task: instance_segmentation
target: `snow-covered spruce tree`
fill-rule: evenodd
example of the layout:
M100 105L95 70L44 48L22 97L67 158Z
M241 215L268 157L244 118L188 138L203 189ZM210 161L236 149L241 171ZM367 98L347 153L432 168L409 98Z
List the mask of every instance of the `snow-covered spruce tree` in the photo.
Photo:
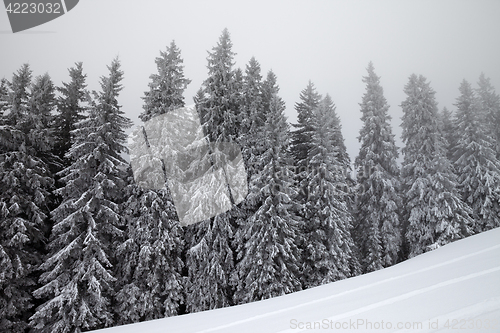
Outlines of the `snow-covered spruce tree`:
M0 117L3 116L4 111L6 111L8 107L8 82L6 79L2 78L0 81Z
M149 91L145 92L144 101L144 110L139 117L142 121L147 121L156 116L181 107L185 105L183 93L187 86L192 81L184 77L184 71L183 60L181 57L181 52L173 40L165 52L161 51L160 56L155 59L156 66L159 73L150 75Z
M61 172L65 186L56 191L64 200L51 214L55 221L49 245L50 254L40 268L44 271L40 280L43 286L34 292L35 297L47 299L30 319L30 325L36 332L76 332L110 326L114 322L110 306L115 279L112 274L114 250L123 237L123 232L118 228L124 223L118 205L123 199L127 164L119 153L126 151L125 143L127 136L123 130L131 125L130 119L124 117L117 100L119 93L122 89L121 83L123 76L118 59L114 59L109 67L109 76L101 78L101 93L94 92L94 99L90 106L88 119L78 123L74 133L74 141L67 156L73 163Z
M336 157L343 169L342 170L346 177L350 178L350 174L352 170L351 164L351 160L347 151L344 138L342 132L342 127L340 118L337 113L335 105L328 94L323 100L328 106L329 104L330 114L332 118L332 122L331 133L333 146L336 147Z
M182 260L183 241L182 232L168 188L157 190L142 189L133 183L132 178L126 192L129 198L124 204L124 214L127 221L126 238L125 242L117 247L117 254L120 260L117 264L116 275L118 279L116 301L117 324L125 324L177 315L183 299L183 291L184 283L181 275L184 264Z
M247 180L249 184L254 174L258 174L264 168L264 164L262 156L268 148L268 144L263 139L263 133L267 115L270 109L271 102L276 94L278 88L276 75L271 71L268 72L265 80L263 82L260 73L260 66L253 57L247 67L244 89L245 102L242 104L243 116L241 144L246 166L247 176ZM236 264L240 261L245 252L244 248L247 241L246 230L248 221L263 203L263 196L247 196L246 200L242 203L240 210L241 214L236 220L237 224L233 242L233 247L237 253ZM234 286L238 287L239 281L240 265L232 276ZM240 295L235 295L235 303L242 303ZM256 190L260 190L256 187L250 187L249 191Z
M31 83L31 71L28 65L23 65L14 76L9 86L7 99L4 107L7 112L1 117L0 138L0 230L0 320L0 331L9 332L24 332L27 327L27 319L32 313L33 300L31 294L35 287L38 274L36 267L41 263L44 252L44 236L48 228L47 219L51 202L50 195L54 182L44 155L49 153L54 143L50 128L51 113L54 102L54 87L48 75L39 76Z
M253 57L252 57L246 67L242 90L243 98L241 105L240 119L241 129L241 139L243 154L246 164L248 177L253 173L250 169L248 162L257 146L256 139L256 134L263 125L264 121L264 117L262 95L262 81L261 68L259 62Z
M77 62L74 67L68 69L71 80L69 83L64 83L57 89L61 95L57 99L57 113L54 126L56 130L57 143L55 147L55 152L61 159L66 160L65 156L68 152L71 146L73 139L72 131L74 130L77 123L85 118L84 114L86 110L85 103L87 94L86 87L86 74L83 74L83 66L82 62ZM65 161L65 167L69 166L70 161Z
M352 171L351 160L347 151L344 138L342 132L342 127L340 118L337 113L335 105L328 94L325 101L327 105L330 105L330 115L332 118L332 128L331 132L333 145L335 148L335 155L341 166L342 176L338 179L341 181L337 184L340 186L340 190L337 194L342 196L352 216L354 205L354 191L356 182L351 175ZM352 267L353 274L359 274L360 270L359 261L356 265Z
M402 150L404 155L404 159L401 172L403 200L406 204L404 223L406 223L405 236L408 243L408 256L413 257L471 234L472 219L469 214L471 210L461 199L457 189L457 182L452 170L451 162L446 158L445 142L440 132L437 105L434 91L424 77L412 74L404 89L407 98L400 104L403 110L402 137L405 146Z
M295 109L297 113L297 124L291 124L295 128L290 135L292 135L291 150L294 160L296 180L299 185L299 200L304 202L307 195L307 186L303 182L307 176L308 170L308 154L312 146L311 139L313 131L311 127L311 119L313 111L320 103L321 97L317 92L313 83L310 80L307 87L301 91L300 96L301 101L295 104Z
M455 169L458 176L458 188L464 202L471 206L474 221L473 230L476 234L500 226L500 163L496 157L494 148L495 144L483 120L479 103L470 84L464 80L459 87L460 94L455 104L457 108L455 122L457 141L453 149L453 160Z
M212 309L226 307L232 305L232 287L230 284L230 276L233 272L234 268L234 263L233 252L230 246L230 243L233 236L233 229L229 221L228 214L224 213L219 215L214 218L199 223L194 231L201 233L202 237L197 237L197 243L189 249L187 256L187 261L189 280L187 288L186 305L187 311L191 313Z
M388 114L389 107L383 93L383 89L380 83L380 78L376 74L372 63L370 62L367 69L368 75L364 77L363 81L366 85L366 90L360 103L363 125L358 138L361 144L359 154L355 161L355 167L357 171L357 185L355 193L355 240L359 249L363 271L368 273L397 263L402 239L399 212L401 206L399 172L397 163L398 153L390 122L391 118Z
M230 278L234 270L234 257L231 245L234 231L234 222L238 213L238 207L233 205L233 209L229 211L218 215L189 229L195 237L196 243L192 245L187 254L188 281L186 305L189 312L195 312L228 306L232 304L233 289ZM202 90L196 96L196 106L208 141L215 144L226 142L236 143L239 136L239 116L241 96L239 89L240 84L236 79L236 72L233 68L233 59L232 44L228 30L224 29L217 44L209 54L208 59L208 77L203 83ZM212 155L212 159L216 165L220 165L222 156Z
M54 110L56 102L55 93L56 89L49 75L47 73L43 75L36 77L31 88L31 97L28 106L29 111L26 123L27 127L26 129L29 133L28 137L31 145L35 150L37 155L49 168L49 172L54 173L61 170L62 166L62 161L58 156L54 154L54 149L57 144L57 139L52 111ZM56 206L49 205L46 209L52 209ZM49 201L54 201L53 195L51 195ZM48 237L49 230L46 231ZM54 178L54 174L50 177Z
M445 106L439 114L440 126L441 134L446 141L446 155L451 162L452 158L452 153L451 149L456 143L456 131L454 127L453 118L453 113L447 109Z
M489 133L495 144L496 156L500 161L500 96L496 92L489 79L482 73L480 76L478 83L478 89L476 90L480 111L489 131Z
M240 94L236 78L236 70L232 69L234 65L233 60L235 54L232 50L232 44L228 30L224 29L217 44L209 54L208 59L208 77L203 83L203 99L198 101L197 107L204 130L210 142L217 143L223 141L235 141L239 135L240 128L239 124L240 118L239 114L240 110L239 99L240 101Z
M243 99L241 105L240 119L241 131L240 141L248 179L257 171L255 163L259 162L264 149L259 135L264 125L265 119L265 114L263 100L263 84L260 65L256 59L252 57L247 65L244 78L242 90Z
M262 132L265 120L265 114L263 108L263 84L260 65L256 59L252 57L246 67L245 73L241 90L242 94L241 99L240 126L240 134L238 141L241 148L247 176L247 183L250 183L252 175L258 173L261 166L262 155L265 149L262 139ZM240 261L246 239L244 234L245 230L244 226L258 208L261 203L246 199L240 206L238 217L235 219L236 227L232 246L238 254L236 258L236 262ZM235 280L231 283L236 286L239 282L239 278L236 270L232 277ZM235 303L240 302L236 298Z
M116 302L117 324L124 324L147 320L157 319L178 314L180 305L184 302L184 283L182 275L184 264L182 259L184 246L182 231L170 191L166 185L162 190L141 189L131 178L127 190L129 199L123 204L125 217L127 222L126 241L118 246L118 256L123 259L116 265L117 291ZM155 59L159 73L150 75L149 91L145 92L143 111L139 118L148 122L155 117L184 106L183 92L190 80L184 78L182 62L179 50L173 41L166 52L161 52L161 57Z
M55 93L56 89L47 73L36 78L32 88L31 97L28 107L30 116L28 121L31 127L29 136L32 143L36 150L38 155L47 165L52 173L56 173L63 168L62 159L57 156L54 151L57 144L56 126L52 112L56 104ZM50 209L55 208L50 206Z
M245 102L244 90L245 80L245 74L241 68L236 68L234 71L234 82L233 86L234 92L234 98L233 102L236 107L237 119L236 124L237 122L237 142L240 142L243 132L244 127L242 123L243 121L244 115L242 111L242 107Z
M259 204L254 214L241 227L245 242L240 246L238 255L241 259L237 266L237 276L238 284L235 296L235 303L245 303L287 294L301 289L299 274L300 253L296 243L299 230L299 218L293 214L294 204L293 199L297 194L294 188L293 173L290 168L292 160L289 155L289 128L284 115L284 103L281 98L277 96L278 88L276 85L274 95L270 103L270 108L266 113L266 119L260 137L265 147L260 159L259 171L253 174L250 181L247 200Z
M336 146L338 126L335 111L335 107L329 95L326 95L312 112L309 124L312 130L311 147L308 153L308 172L305 182L308 195L305 202L304 238L303 253L304 262L302 274L303 286L308 288L346 278L355 274L351 269L358 266L357 258L354 249L354 242L351 235L352 224L353 220L346 201L348 185L345 183L344 166L339 155L340 147Z
M310 123L313 111L319 104L322 96L318 94L314 85L310 80L307 86L300 94L300 100L302 101L295 104L295 109L298 115L297 118L298 123L293 125L295 129L292 133L292 151L297 164L300 164L307 160L308 153L312 144L310 143L312 130L310 127Z
M272 70L267 72L266 79L263 81L261 89L262 93L262 109L264 113L262 116L263 120L263 123L265 123L265 119L267 119L267 113L270 109L271 103L276 93L276 87L278 87L277 82L277 77Z

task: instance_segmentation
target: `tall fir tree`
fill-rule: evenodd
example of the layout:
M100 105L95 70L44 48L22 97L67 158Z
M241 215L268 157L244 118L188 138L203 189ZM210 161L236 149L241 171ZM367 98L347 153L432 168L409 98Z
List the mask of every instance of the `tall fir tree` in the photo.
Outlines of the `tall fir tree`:
M500 161L500 96L496 92L490 81L482 72L478 82L477 97L479 101L479 106L483 121L486 125L490 135L495 143L496 156Z
M144 101L144 110L138 117L143 121L147 121L156 116L181 107L185 105L183 93L187 86L192 81L184 77L184 68L180 50L173 40L165 52L161 51L160 56L155 59L157 67L158 73L150 75L149 91L145 92Z
M452 156L452 148L456 143L456 129L454 128L453 117L453 113L447 108L445 106L439 114L440 126L441 134L446 141L445 145L446 147L446 154L447 158L451 161L453 157Z
M344 171L345 165L340 153L342 148L339 144L339 120L335 112L335 107L329 95L326 95L312 112L309 125L312 130L311 145L307 158L308 164L308 172L305 182L308 195L305 202L305 210L304 233L305 243L303 247L304 251L303 284L305 288L313 287L349 277L357 273L352 269L358 266L358 260L354 249L355 245L351 233L353 219L347 205L346 180Z
M272 84L273 95L269 103L269 110L265 111L265 123L257 135L262 145L262 155L259 157L255 172L251 175L247 201L254 203L256 210L247 221L241 225L242 238L238 248L238 256L239 260L235 277L238 282L235 297L235 303L245 303L287 294L301 289L299 274L300 251L297 245L300 219L294 215L294 199L297 195L294 185L291 164L292 160L289 155L289 128L284 115L284 102L277 95L279 87L268 81L267 85ZM276 78L271 73L268 78Z
M119 325L177 315L184 300L184 281L182 275L184 267L183 256L184 245L183 234L170 191L166 185L162 190L142 189L131 179L127 191L129 199L123 204L127 224L126 233L126 241L118 247L119 256L124 259L115 267L118 290L116 311ZM184 77L180 51L172 41L166 52L161 52L161 57L156 58L158 73L150 75L149 91L145 92L143 111L139 117L144 121L152 121L158 116L184 106L183 92L190 81Z
M296 203L295 209L297 209L296 213L302 220L306 219L307 213L305 209L308 195L308 182L307 178L310 170L309 167L308 155L312 147L311 139L313 132L311 125L314 110L319 106L322 97L317 92L313 83L309 81L307 87L299 93L300 102L295 103L295 109L297 113L297 123L292 125L291 137L290 150L293 161L293 166L295 186L298 191L298 195L295 199ZM299 242L302 250L305 245L303 236ZM305 230L300 231L301 237ZM305 226L301 224L301 229Z
M471 207L474 221L473 232L478 233L500 226L500 163L496 157L494 140L482 117L481 107L470 84L465 79L461 84L459 89L460 93L455 105L457 109L455 121L457 140L453 150L453 160L455 169L458 176L459 189L463 201Z
M398 152L390 123L389 106L384 96L379 76L375 73L373 65L370 61L367 69L368 75L362 78L367 87L360 104L363 124L358 139L362 145L355 161L357 173L355 220L355 237L361 256L362 267L364 272L369 272L393 265L397 262L402 241L399 211L402 204L400 194L399 168L397 164Z
M182 260L183 241L182 232L168 188L160 190L154 190L141 189L131 180L126 192L129 198L124 204L124 213L127 223L127 233L125 241L117 247L117 254L121 259L116 268L117 284L116 306L117 324L127 324L147 320L158 319L179 314L179 307L183 302L184 282L181 274L184 264Z
M300 195L299 199L303 202L307 196L307 186L304 182L307 176L308 170L308 154L312 147L311 139L313 131L311 127L311 121L313 110L318 107L321 99L321 95L317 93L316 89L313 83L310 80L307 87L301 91L300 96L301 101L295 104L295 109L297 113L297 124L291 124L295 128L292 132L291 151L294 159L296 179L299 185Z
M457 181L450 162L446 157L445 142L440 132L437 105L434 91L430 86L425 77L412 74L403 91L407 96L401 105L403 110L402 137L405 146L402 150L404 155L404 159L402 167L402 189L405 196L403 200L406 202L405 221L405 236L408 243L408 256L412 257L459 239L471 234L472 221L470 215L471 210L461 199L457 190Z
M333 146L335 147L335 154L336 158L340 164L341 168L340 170L341 174L338 185L342 187L337 194L343 196L342 202L344 200L349 210L353 215L354 201L355 201L354 194L354 189L357 182L351 177L352 169L351 160L347 150L342 132L342 126L340 118L336 112L336 108L328 93L324 102L328 105L331 105L330 110L330 115L332 119L332 127L331 133ZM352 271L359 273L360 266L358 265L352 267Z
M259 172L260 164L264 151L264 147L261 136L265 120L265 112L263 108L263 84L261 72L261 67L258 61L253 56L246 66L246 68L241 89L242 95L240 118L240 136L238 142L241 147L247 178L247 183L250 183L252 176ZM246 241L245 230L244 226L258 208L261 202L246 199L240 206L239 215L236 219L236 227L232 246L235 250L237 254L236 258L236 263L241 260L242 248ZM236 271L232 278L239 279ZM237 280L232 283L237 286L239 281ZM241 301L235 298L235 304Z
M123 76L118 59L114 59L109 67L109 76L101 78L101 91L93 94L95 99L91 104L89 118L79 123L74 131L75 138L68 156L73 163L61 172L65 186L56 191L64 200L51 214L56 223L53 228L49 246L50 252L48 257L41 266L43 273L40 280L42 286L34 292L35 297L47 299L30 319L30 324L36 332L76 332L110 326L113 322L113 316L110 308L115 279L112 273L112 268L115 263L114 249L123 237L123 233L120 227L124 223L118 206L123 199L125 172L127 164L120 154L126 151L125 143L127 137L124 130L131 125L130 119L124 117L117 99L122 87L121 83Z
M15 73L9 86L5 109L7 114L2 115L0 131L0 213L0 284L0 330L8 332L24 332L27 327L27 319L32 313L33 299L31 294L35 287L38 274L37 267L42 262L44 251L44 235L47 231L49 208L51 204L51 193L54 183L53 176L49 170L48 159L43 158L49 155L54 143L51 133L51 116L54 100L54 86L48 74L37 77L31 82L32 71L26 63Z
M266 112L264 100L270 98L270 96L264 96L264 83L262 79L260 63L252 56L247 66L242 89L243 93L243 100L241 104L241 133L240 140L242 148L242 152L245 163L248 180L250 180L251 176L258 171L256 163L260 162L260 157L264 150L259 134L263 128L265 122ZM268 76L274 75L271 71ZM271 89L275 89L274 85ZM274 81L273 85L277 82Z
M69 83L63 82L62 86L57 89L61 95L57 99L57 114L55 118L55 125L57 141L55 152L61 159L65 160L65 167L69 166L70 162L65 157L69 150L74 139L72 131L76 129L76 124L85 118L86 107L85 102L87 98L86 83L86 74L83 73L83 66L82 62L78 62L68 70L71 79Z
M233 209L198 224L195 228L191 228L196 240L187 253L188 280L186 305L189 312L195 312L228 306L232 304L233 292L231 277L234 271L234 255L232 245L234 230L234 224L239 208L233 205ZM226 142L237 143L240 132L240 106L241 96L239 75L233 68L233 58L235 54L232 50L232 44L228 30L224 29L217 44L209 54L208 59L208 77L203 83L202 89L196 96L196 106L208 141L217 144ZM216 165L220 165L223 157L212 153L212 159Z

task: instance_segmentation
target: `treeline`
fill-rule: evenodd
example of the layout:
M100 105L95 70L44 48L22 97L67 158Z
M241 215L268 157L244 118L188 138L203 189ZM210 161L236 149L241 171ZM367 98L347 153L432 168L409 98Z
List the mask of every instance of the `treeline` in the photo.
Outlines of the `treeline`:
M271 70L263 77L259 62L253 57L243 70L235 67L230 36L226 29L208 56L208 76L194 98L208 140L212 142L233 142L241 147L247 173L249 192L245 200L227 212L197 224L181 228L168 186L158 191L136 186L130 166L122 157L127 151L125 130L132 125L118 103L124 75L116 58L100 81L100 91L88 92L82 62L69 69L69 81L56 88L48 73L34 78L29 65L23 65L9 80L1 80L0 91L0 332L78 332L246 303L289 293L388 267L396 263L464 237L500 226L500 99L487 78L481 74L476 89L464 80L458 90L454 113L445 109L438 111L434 90L423 76L411 75L404 89L407 98L402 102L403 162L397 165L398 153L382 88L371 62L363 81L367 86L360 105L362 124L359 137L361 147L352 171L334 102L329 95L321 96L310 81L295 105L299 120L291 127L287 122L276 76ZM140 119L145 121L185 105L183 93L190 80L184 77L181 52L173 41L155 61L159 72L151 75Z

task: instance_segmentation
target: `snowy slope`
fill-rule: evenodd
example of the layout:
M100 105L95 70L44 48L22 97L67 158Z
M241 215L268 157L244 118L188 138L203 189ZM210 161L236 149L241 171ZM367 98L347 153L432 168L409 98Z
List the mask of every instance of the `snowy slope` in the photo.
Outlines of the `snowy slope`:
M272 332L287 333L306 331L375 332L500 332L500 228L498 228L448 245L389 268L379 271L273 299L232 307L95 331L105 333L210 332Z

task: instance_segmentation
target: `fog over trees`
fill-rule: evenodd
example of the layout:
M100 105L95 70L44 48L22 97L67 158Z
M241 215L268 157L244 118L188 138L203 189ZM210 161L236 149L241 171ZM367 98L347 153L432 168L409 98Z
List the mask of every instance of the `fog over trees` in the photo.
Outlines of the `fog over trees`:
M100 91L88 91L85 64L78 62L68 70L68 80L56 87L48 73L35 77L28 63L0 83L0 307L0 332L78 332L242 304L274 297L382 269L454 241L500 226L500 98L485 73L478 73L478 83L457 82L455 108L438 110L436 96L429 80L417 73L411 75L403 88L405 99L397 106L389 106L374 63L367 64L366 75L358 79L365 84L364 94L359 97L359 117L363 123L358 138L361 147L357 156L348 156L337 107L330 94L320 95L313 81L305 82L295 105L297 123L288 123L277 77L272 70L264 73L255 56L242 68L236 66L230 32L226 28L207 57L208 75L195 96L183 96L190 79L185 77L182 52L173 41L153 60L157 67L144 91L141 121L146 122L185 106L192 97L203 129L203 141L209 144L231 143L240 147L249 191L242 203L236 201L230 187L228 194L231 205L230 210L195 224L181 226L170 188L148 189L135 182L131 165L124 157L128 152L126 131L132 124L120 105L124 74L119 57L112 60L100 80ZM401 108L402 147L397 147L388 108ZM224 156L214 149L210 156L211 167L224 163Z

